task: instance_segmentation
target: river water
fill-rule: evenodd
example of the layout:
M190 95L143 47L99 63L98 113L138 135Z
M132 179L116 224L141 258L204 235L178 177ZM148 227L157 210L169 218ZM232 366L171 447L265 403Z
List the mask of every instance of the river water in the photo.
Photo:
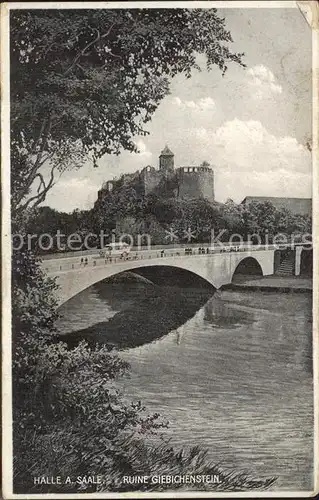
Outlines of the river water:
M148 282L113 283L106 281L91 287L61 306L60 332L71 337L97 338L100 342L109 341L120 348L120 355L131 364L131 374L117 383L128 400L141 401L150 412L160 412L170 424L164 435L177 447L200 445L209 450L209 457L221 466L247 472L258 478L277 476L277 481L272 488L283 490L311 490L313 486L313 419L311 295L296 293L223 291L213 294L212 290L202 289L155 286Z

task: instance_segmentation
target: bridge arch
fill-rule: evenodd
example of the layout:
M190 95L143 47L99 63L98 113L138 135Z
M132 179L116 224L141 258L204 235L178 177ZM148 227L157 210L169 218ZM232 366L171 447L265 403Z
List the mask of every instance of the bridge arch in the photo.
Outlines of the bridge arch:
M211 281L204 278L198 273L193 272L192 270L186 269L177 265L159 265L155 266L151 265L131 269L130 272L148 279L156 285L162 285L179 286L191 288L205 288L213 290L216 290L216 287ZM119 275L112 275L115 277ZM127 274L127 271L123 272Z
M261 265L256 258L250 256L243 258L237 265L232 276L232 281L234 281L237 277L237 280L241 276L248 276L246 275L255 276L263 276L263 270Z
M106 279L113 278L122 274L129 272L143 276L153 281L149 271L153 271L153 275L158 274L154 280L154 284L164 284L162 270L167 271L167 285L171 284L176 286L180 285L182 280L183 286L190 286L191 282L195 280L195 286L211 289L212 291L218 289L213 280L208 279L204 272L202 273L198 270L191 270L182 265L162 263L157 264L149 263L146 261L137 261L134 267L125 265L106 269L104 272L97 274L95 279L92 275L88 279L82 280L76 280L68 287L66 283L67 276L62 276L58 282L63 290L63 295L60 299L59 306L94 285L100 283ZM85 274L82 275L86 278Z

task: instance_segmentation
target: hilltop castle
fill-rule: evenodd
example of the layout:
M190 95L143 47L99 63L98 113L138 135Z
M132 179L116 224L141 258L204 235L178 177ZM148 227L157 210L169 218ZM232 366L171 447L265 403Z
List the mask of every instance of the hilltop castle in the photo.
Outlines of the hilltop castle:
M166 145L159 157L159 169L149 165L141 170L132 174L125 174L118 180L110 180L104 183L98 193L98 200L102 199L110 193L117 186L124 185L130 183L134 186L139 195L144 196L153 193L160 195L170 194L176 198L183 199L205 198L210 201L214 201L214 172L207 162L203 162L200 166L186 166L175 168L174 161L174 154Z

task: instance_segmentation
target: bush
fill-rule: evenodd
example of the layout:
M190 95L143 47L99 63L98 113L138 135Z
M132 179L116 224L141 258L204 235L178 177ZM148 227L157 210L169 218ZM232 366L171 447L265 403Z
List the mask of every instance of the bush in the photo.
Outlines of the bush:
M90 348L83 342L70 351L65 344L47 345L40 354L31 381L31 386L25 399L26 405L17 412L14 426L15 460L15 484L18 490L30 490L34 476L42 476L69 475L73 477L88 475L98 475L112 470L113 464L119 454L119 440L128 435L140 435L149 434L166 425L160 419L158 414L147 416L145 409L139 401L131 404L124 402L114 383L115 379L128 371L128 364L120 359L116 352L109 352L105 346ZM36 491L50 491L45 486L43 490L36 486ZM89 484L88 491L93 488Z

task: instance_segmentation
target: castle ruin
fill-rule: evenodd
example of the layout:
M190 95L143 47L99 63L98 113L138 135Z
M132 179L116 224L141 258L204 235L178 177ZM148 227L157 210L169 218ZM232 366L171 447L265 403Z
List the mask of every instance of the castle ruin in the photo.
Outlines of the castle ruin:
M214 201L214 172L207 162L203 162L200 166L184 166L175 168L174 161L174 154L166 145L159 157L159 169L149 165L141 170L132 174L125 174L118 180L110 180L104 183L101 190L98 193L98 199L100 200L113 190L116 185L121 185L133 182L135 187L141 196L153 193L161 196L170 195L178 199L195 199L204 198L210 201Z

